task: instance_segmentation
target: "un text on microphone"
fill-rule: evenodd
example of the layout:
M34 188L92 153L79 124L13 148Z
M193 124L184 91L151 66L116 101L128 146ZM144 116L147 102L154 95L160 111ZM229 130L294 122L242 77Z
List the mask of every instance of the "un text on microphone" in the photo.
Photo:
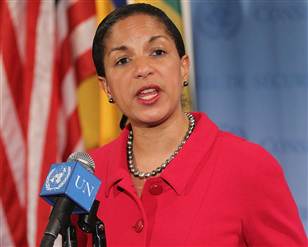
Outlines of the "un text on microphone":
M94 201L99 188L101 183L99 179L92 173L87 170L80 162L76 161L70 161L72 162L59 163L53 164L50 169L41 191L40 196L46 200L50 204L54 206L56 202L56 199L60 196L65 196L69 198L76 203L73 213L77 214L81 213L85 213L89 212Z

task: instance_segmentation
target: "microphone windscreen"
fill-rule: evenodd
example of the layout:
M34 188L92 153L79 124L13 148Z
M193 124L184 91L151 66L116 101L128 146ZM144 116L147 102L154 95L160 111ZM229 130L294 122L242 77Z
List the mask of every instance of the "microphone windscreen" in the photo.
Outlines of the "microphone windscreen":
M88 169L91 172L93 173L95 168L95 164L94 161L91 156L87 153L83 152L74 152L68 157L67 161L77 161L83 164L87 170Z

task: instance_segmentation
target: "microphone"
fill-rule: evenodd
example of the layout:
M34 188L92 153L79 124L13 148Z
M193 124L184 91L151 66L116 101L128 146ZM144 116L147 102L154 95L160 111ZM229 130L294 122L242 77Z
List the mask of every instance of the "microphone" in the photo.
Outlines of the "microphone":
M54 206L49 218L42 241L40 246L53 246L55 240L60 232L66 229L70 224L70 216L72 213L81 214L88 213L90 210L101 183L100 181L93 173L95 165L93 160L87 153L79 152L75 152L69 156L67 162L52 164L41 191L40 196L50 204Z

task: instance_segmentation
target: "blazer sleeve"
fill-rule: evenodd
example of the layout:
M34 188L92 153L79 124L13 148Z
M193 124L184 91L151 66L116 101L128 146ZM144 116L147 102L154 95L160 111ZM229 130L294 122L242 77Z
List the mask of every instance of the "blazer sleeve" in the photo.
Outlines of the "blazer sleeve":
M285 247L307 247L307 239L303 225L300 219L297 207L286 182L282 169L278 163L270 154L263 150L262 150L256 161L253 161L255 168L249 177L249 185L251 194L247 203L247 213L243 223L243 232L248 246Z

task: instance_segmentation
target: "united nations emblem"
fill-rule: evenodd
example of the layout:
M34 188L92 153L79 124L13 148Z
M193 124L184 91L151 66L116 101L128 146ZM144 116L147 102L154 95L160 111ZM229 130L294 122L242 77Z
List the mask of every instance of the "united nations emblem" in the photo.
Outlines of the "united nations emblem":
M198 21L198 26L203 33L204 31L205 37L215 39L228 39L236 35L240 29L242 18L241 8L237 2L228 2L224 1L220 2L218 1L216 2L211 2L204 6L200 4L200 8L202 9L202 14Z
M47 191L59 190L67 181L71 174L72 167L63 165L58 165L58 166L51 169L47 177L45 185Z

